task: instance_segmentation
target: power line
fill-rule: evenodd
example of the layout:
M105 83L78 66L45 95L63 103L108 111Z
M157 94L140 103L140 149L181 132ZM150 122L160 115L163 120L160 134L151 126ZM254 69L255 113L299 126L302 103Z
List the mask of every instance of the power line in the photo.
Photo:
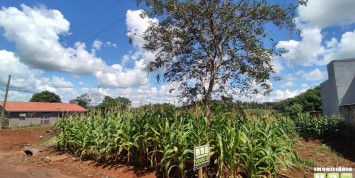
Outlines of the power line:
M124 19L125 19L125 16L115 21L111 24L106 27L83 41L85 43L101 34L111 28L118 23ZM76 31L80 29L88 24L98 17L100 16L107 11L112 8L120 2L120 0L117 0L116 2L109 7L103 10L97 15L93 18L84 23L85 24L75 29ZM41 53L37 56L38 58L43 56L47 51L53 49L54 46L51 46L51 47ZM59 57L61 57L65 54L63 54Z
M77 32L78 31L89 24L90 23L99 17L106 12L111 9L115 6L121 1L119 0L116 1L116 2L106 8L101 11L96 15L92 18L80 25L79 26L78 28L73 29L73 32Z
M84 41L85 42L87 42L92 39L104 32L111 28L118 23L124 19L126 18L124 17L123 17L119 19L108 26L100 31L96 33Z

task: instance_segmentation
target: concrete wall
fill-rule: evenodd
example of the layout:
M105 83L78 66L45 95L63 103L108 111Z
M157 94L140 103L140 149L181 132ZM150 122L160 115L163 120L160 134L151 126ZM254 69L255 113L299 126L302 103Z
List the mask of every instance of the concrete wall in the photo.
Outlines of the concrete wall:
M351 104L355 103L355 59L348 59L344 60L335 60L328 64L327 68L328 70L328 80L322 83L321 86L322 106L324 116L330 116L335 115L339 116L340 114L339 106L342 105Z
M336 90L335 83L332 81L327 80L320 85L321 89L320 91L321 93L322 107L324 117L325 116L339 115L338 98Z
M26 126L37 125L43 125L47 123L43 123L43 121L42 117L44 113L41 112L37 113L26 113L26 116L27 117L20 117L20 113L25 113L25 112L11 112L13 113L8 113L7 115L9 119L9 126L12 127ZM57 112L52 112L47 114L49 114L49 120L48 124L50 125L54 125L58 121L58 117L59 113Z
M355 103L355 84L354 80L355 74L355 60L353 61L346 62L346 61L333 62L335 75L336 84L338 97L339 101L339 105L342 105L351 104Z

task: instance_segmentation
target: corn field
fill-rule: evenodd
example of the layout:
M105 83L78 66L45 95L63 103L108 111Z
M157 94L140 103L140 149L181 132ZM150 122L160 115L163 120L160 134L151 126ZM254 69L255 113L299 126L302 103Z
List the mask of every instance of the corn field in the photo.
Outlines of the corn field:
M280 120L271 116L263 117L255 116L241 112L236 113L228 112L221 112L211 115L211 128L208 128L207 119L201 114L197 113L193 114L174 111L157 111L153 112L112 112L104 114L97 114L93 113L81 116L68 116L60 119L56 127L60 130L57 148L63 151L71 152L83 158L90 157L102 162L109 158L123 161L128 165L133 165L139 168L152 168L163 177L193 177L197 173L193 171L193 147L209 144L211 148L211 164L204 169L205 176L213 174L218 177L236 177L240 174L244 177L276 177L282 170L294 166L298 159L293 149L293 143L288 137L280 125Z

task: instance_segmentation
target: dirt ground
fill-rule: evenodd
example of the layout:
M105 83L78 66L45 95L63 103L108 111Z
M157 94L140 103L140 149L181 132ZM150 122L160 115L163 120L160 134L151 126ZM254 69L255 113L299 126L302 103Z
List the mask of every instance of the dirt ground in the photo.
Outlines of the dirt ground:
M48 131L51 128L27 128L29 129L7 130L0 130L0 177L5 178L49 178L53 177L57 178L84 177L93 177L108 178L115 177L136 178L134 177L151 178L156 177L154 172L143 170L138 171L129 166L121 165L99 165L92 161L81 161L76 157L66 154L62 154L56 151L53 143L48 141L51 137ZM337 166L351 167L355 170L355 162L352 162L336 154L329 147L316 140L314 141L300 141L295 144L295 149L299 156L309 164L309 167L320 166L326 167ZM312 169L305 169L301 171L297 170L289 170L283 173L284 177L313 177ZM23 152L24 147L36 148L42 151L33 156L28 156Z
M78 178L85 177L97 177L108 178L115 177L136 178L134 177L151 178L156 177L154 173L150 172L146 173L146 171L136 171L132 167L116 165L115 167L109 166L99 166L92 161L81 161L77 158L70 155L61 155L61 153L55 151L53 144L40 144L45 142L50 138L46 132L51 128L37 128L35 129L3 130L0 130L0 178L7 178L69 178L74 177ZM22 151L26 147L35 148L41 150L37 155L32 156L28 156ZM64 158L57 161L50 161L50 158L59 158L57 157Z

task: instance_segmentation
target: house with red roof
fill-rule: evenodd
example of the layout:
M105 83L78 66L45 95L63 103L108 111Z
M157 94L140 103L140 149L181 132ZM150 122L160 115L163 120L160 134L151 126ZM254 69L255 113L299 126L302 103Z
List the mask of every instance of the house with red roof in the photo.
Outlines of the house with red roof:
M20 126L43 125L52 125L57 123L59 115L65 114L82 113L87 111L86 109L76 104L68 103L58 103L36 102L27 102L7 101L5 108L5 117L9 119L9 127ZM0 111L2 111L4 103L3 101L0 101Z

